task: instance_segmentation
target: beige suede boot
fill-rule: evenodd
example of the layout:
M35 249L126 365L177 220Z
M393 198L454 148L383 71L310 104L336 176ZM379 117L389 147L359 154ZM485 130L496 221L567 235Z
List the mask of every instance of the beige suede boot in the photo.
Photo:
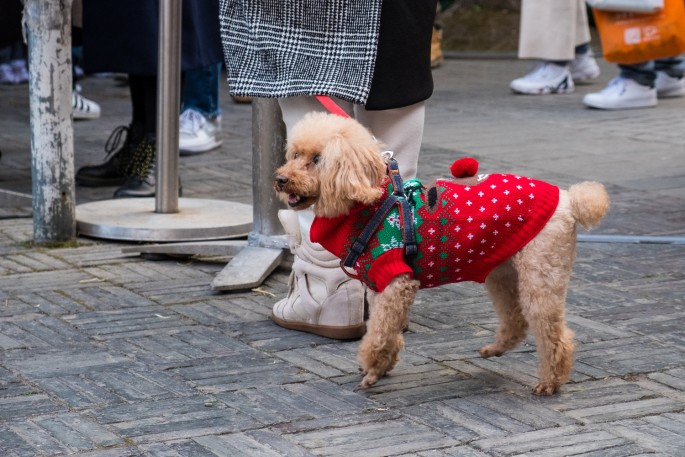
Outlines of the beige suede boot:
M335 339L358 339L365 333L364 312L365 288L361 282L347 276L340 267L340 260L317 243L312 243L309 239L309 232L313 218L311 211L280 210L278 216L289 238L291 251L295 255L287 297L275 304L272 311L272 320L281 327L307 332Z

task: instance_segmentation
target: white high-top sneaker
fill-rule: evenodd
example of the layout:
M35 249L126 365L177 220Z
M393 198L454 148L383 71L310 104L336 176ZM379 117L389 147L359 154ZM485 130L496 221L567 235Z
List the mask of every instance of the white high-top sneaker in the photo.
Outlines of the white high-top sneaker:
M620 77L616 77L609 82L608 86L599 92L586 94L583 99L583 103L588 106L594 108L611 110L652 107L657 105L657 91L655 87L646 86L639 84L631 79Z
M311 242L308 237L314 214L310 211L279 210L278 215L289 239L291 250L295 256L291 274L288 295L273 306L272 319L280 327L307 332L335 339L358 339L365 333L364 313L365 287L361 282L346 275L340 266L340 259L323 248L320 244Z

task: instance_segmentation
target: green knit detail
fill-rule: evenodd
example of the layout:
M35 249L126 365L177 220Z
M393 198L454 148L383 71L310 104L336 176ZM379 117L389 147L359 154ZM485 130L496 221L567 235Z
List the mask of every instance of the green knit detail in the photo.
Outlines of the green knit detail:
M399 210L396 204L389 212L376 233L378 244L370 249L372 259L375 260L386 252L396 248L404 248L404 243L402 237L402 228ZM403 188L411 209L415 228L420 226L424 220L419 216L418 210L426 204L421 197L423 191L423 187L417 179L412 179L404 182ZM417 244L422 241L422 237L415 231ZM392 187L388 184L388 194L392 193ZM418 253L417 260L423 255Z

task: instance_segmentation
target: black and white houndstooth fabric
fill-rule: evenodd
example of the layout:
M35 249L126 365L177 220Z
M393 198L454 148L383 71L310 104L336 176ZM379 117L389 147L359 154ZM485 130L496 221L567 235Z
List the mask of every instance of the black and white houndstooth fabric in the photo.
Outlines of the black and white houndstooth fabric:
M351 102L364 104L368 98L375 61L380 24L381 0L220 0L220 14L221 32L231 95L274 98L304 95L332 95Z

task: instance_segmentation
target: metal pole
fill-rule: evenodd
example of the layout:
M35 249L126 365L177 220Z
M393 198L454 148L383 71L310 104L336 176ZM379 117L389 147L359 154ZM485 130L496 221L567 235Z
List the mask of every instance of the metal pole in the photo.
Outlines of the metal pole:
M72 115L71 8L72 0L25 0L23 20L28 41L30 78L29 84L32 171L33 240L39 243L72 240L76 234L74 167L74 151Z
M157 146L156 165L156 186L155 209L156 213L178 213L178 197L179 187L178 172L179 140L180 83L181 77L181 38L182 4L181 0L159 0L159 32L157 122L156 133Z
M272 99L254 98L252 104L253 156L252 154L253 174L253 230L248 236L249 245L264 247L282 247L283 239L272 239L271 236L285 234L277 216L278 209L282 206L275 193L272 185L275 169L284 162L284 150L286 138L286 133L280 109L276 100Z
M603 243L636 244L662 244L685 245L685 236L656 236L634 235L610 235L578 234L576 239L580 242Z

